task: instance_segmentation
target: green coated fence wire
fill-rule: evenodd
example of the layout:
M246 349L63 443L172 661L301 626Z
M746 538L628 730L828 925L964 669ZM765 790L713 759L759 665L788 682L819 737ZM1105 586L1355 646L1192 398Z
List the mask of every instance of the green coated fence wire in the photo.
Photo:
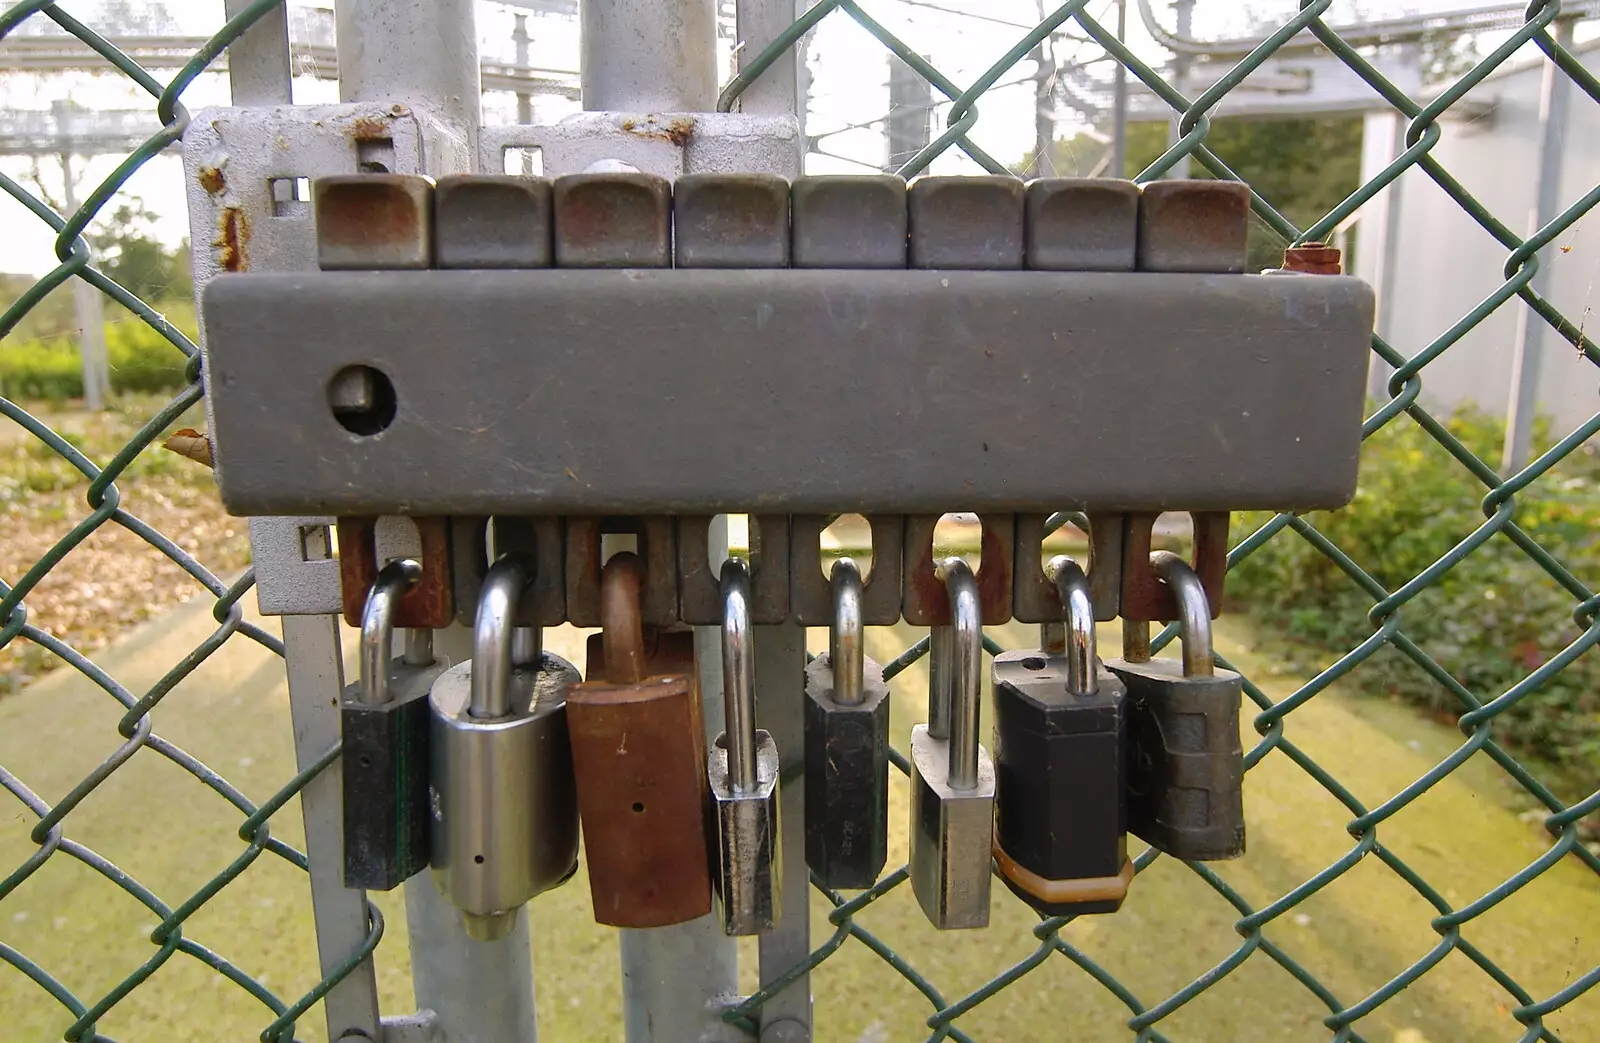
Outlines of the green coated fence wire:
M1254 904L1205 864L1185 867L1234 910L1237 941L1213 966L1166 996L1138 996L1083 947L1062 937L1069 918L1042 919L1034 928L1031 949L1004 971L962 995L950 995L856 919L909 878L905 867L893 868L872 889L850 897L823 888L831 931L806 960L726 1011L727 1021L753 1031L763 1003L846 946L860 944L899 974L927 1001L927 1039L971 1040L960 1019L1041 968L1062 961L1107 991L1127 1012L1126 1029L1135 1041L1163 1041L1162 1022L1250 961L1269 960L1324 1008L1323 1024L1334 1040L1363 1040L1358 1023L1453 955L1478 967L1508 1013L1504 1039L1559 1040L1545 1020L1600 984L1600 966L1574 973L1558 991L1535 996L1462 930L1569 857L1600 876L1600 858L1579 842L1579 821L1600 811L1600 791L1571 806L1563 802L1495 739L1495 719L1600 642L1600 597L1519 525L1516 498L1600 430L1600 413L1511 476L1503 478L1420 403L1424 368L1500 307L1517 298L1575 350L1600 365L1600 350L1581 326L1533 288L1540 253L1600 202L1598 185L1530 236L1520 237L1432 156L1446 112L1526 44L1540 50L1591 102L1600 103L1600 82L1549 31L1562 10L1558 0L1532 0L1520 27L1426 104L1411 97L1323 20L1332 0L1309 0L1199 95L1189 98L1131 52L1077 0L1058 5L966 87L947 77L870 14L866 0L820 0L760 53L747 57L718 100L723 111L824 20L848 18L946 98L944 129L900 168L909 177L954 148L994 174L1009 171L971 139L984 94L1043 40L1070 27L1093 41L1177 116L1177 140L1137 176L1141 182L1161 177L1187 158L1218 178L1238 177L1208 145L1212 115L1229 93L1294 37L1307 31L1407 122L1404 152L1320 218L1300 229L1260 193L1251 198L1259 220L1290 243L1321 240L1402 174L1418 169L1506 252L1502 283L1455 323L1409 357L1375 335L1371 349L1393 371L1383 400L1363 426L1367 438L1393 423L1415 423L1482 488L1483 523L1422 572L1391 590L1302 516L1279 514L1245 537L1229 554L1230 569L1273 540L1302 540L1326 557L1372 600L1369 637L1292 693L1276 700L1247 678L1259 741L1247 753L1247 770L1276 752L1295 764L1348 812L1348 847L1320 871L1265 905ZM53 230L58 264L0 312L3 337L56 286L79 278L126 308L190 360L189 383L102 467L17 403L0 398L0 413L28 439L76 469L86 485L82 518L22 575L0 577L0 647L22 638L53 654L119 704L116 747L56 801L47 802L3 764L0 781L26 825L33 850L0 881L0 902L54 859L74 860L156 915L148 956L108 987L81 996L65 978L12 945L0 942L0 959L35 986L40 1003L59 1005L67 1041L106 1040L96 1026L166 963L181 956L208 968L261 1004L262 1043L290 1043L300 1018L378 946L384 921L372 906L365 940L305 994L286 1002L248 971L185 935L185 925L206 903L268 857L305 872L306 855L272 834L272 818L340 754L335 745L257 806L213 769L155 732L154 718L165 695L227 642L244 639L282 656L281 641L245 619L238 603L255 582L249 571L230 587L165 535L123 508L116 481L170 423L204 396L196 346L175 326L96 267L84 231L136 171L183 135L188 120L181 95L245 29L283 0L257 0L235 16L164 83L51 0L29 0L0 13L0 41L27 19L48 19L149 95L162 128L126 156L73 213L63 214L1 172L0 188ZM144 693L131 692L65 638L29 621L28 598L45 576L95 532L109 525L125 529L182 568L213 600L216 629ZM1406 634L1405 613L1421 594L1497 536L1508 540L1572 597L1578 637L1511 687L1487 697L1467 688ZM1375 806L1362 801L1292 739L1285 722L1299 708L1385 648L1409 659L1459 707L1463 742L1413 782ZM74 811L142 749L167 760L238 810L240 851L224 869L172 905L69 832ZM1446 897L1379 837L1379 826L1411 806L1476 753L1484 755L1543 807L1550 846L1518 872L1464 903ZM1432 910L1433 946L1367 995L1337 995L1268 927L1365 862L1380 863ZM890 678L927 654L925 639L885 666ZM1147 849L1134 858L1137 873L1150 872L1158 853ZM1051 528L1085 519L1060 513ZM1174 638L1170 628L1152 643L1158 649Z

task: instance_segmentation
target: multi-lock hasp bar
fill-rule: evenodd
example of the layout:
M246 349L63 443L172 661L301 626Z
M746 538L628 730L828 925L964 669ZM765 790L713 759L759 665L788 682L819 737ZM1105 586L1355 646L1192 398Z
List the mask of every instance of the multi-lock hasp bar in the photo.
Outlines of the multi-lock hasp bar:
M756 510L776 513L1327 508L1353 495L1373 299L1365 283L1339 276L1243 273L1242 186L1169 183L1134 197L1111 186L981 179L850 179L855 195L756 178L702 178L676 202L676 268L667 268L673 200L665 184L639 175L579 175L544 191L514 192L487 178L483 206L550 208L552 220L472 217L473 229L552 227L554 267L413 270L447 243L461 256L460 228L433 227L463 209L461 183L440 186L435 206L425 179L357 178L388 201L342 202L345 220L319 195L325 266L406 269L227 275L207 287L204 306L219 478L227 507L240 514L696 514ZM1024 270L1030 258L1039 264L1142 265L1137 271ZM884 216L886 186L906 199L906 223ZM837 268L775 268L789 256L823 257ZM870 252L857 240L867 228L886 241ZM896 250L913 267L877 268ZM480 257L511 256L504 243Z

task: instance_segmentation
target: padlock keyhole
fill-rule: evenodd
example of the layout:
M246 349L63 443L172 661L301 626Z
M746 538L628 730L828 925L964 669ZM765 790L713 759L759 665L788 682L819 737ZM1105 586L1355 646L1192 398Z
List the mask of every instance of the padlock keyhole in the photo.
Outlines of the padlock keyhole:
M1046 668L1047 664L1045 659L1038 657L1030 657L1023 660L1022 664L1024 668L1030 671L1041 671Z
M391 425L396 416L397 401L393 384L383 372L371 366L353 365L344 368L334 375L327 388L327 399L334 418L349 432L367 438L380 433Z

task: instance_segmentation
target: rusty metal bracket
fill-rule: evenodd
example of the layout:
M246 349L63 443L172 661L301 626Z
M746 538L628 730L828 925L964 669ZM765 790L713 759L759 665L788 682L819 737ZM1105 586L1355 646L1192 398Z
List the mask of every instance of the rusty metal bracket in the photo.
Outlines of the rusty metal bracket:
M413 517L421 542L422 579L401 598L394 622L395 627L438 629L449 625L453 618L452 562L449 519L441 517ZM377 517L340 517L336 524L338 542L340 580L344 619L350 626L359 626L370 589L382 564L377 559L376 539Z
M791 558L790 517L783 515L750 515L751 565L751 622L760 625L783 623L789 618ZM714 516L683 516L677 519L677 563L681 617L683 622L693 625L714 625L723 621L719 576L711 564L708 545L709 529Z
M904 534L904 573L903 614L906 622L918 626L949 625L948 599L944 585L935 574L933 543L934 529L942 515L911 515L906 518ZM983 625L1000 625L1012 619L1012 576L1014 560L1015 520L1012 514L980 514L981 534L981 558L976 575Z
M479 592L490 561L489 526L493 524L493 550L496 556L510 552L517 553L533 565L531 582L518 601L516 626L551 626L566 623L565 547L563 519L549 516L530 517L508 516L489 518L476 516L451 518L456 610L456 621L469 626L474 623Z
M831 624L833 613L831 583L822 569L820 536L834 518L826 515L796 515L790 521L790 613L794 622L808 627ZM871 567L863 587L861 602L862 622L866 625L894 625L901 616L904 532L905 520L902 515L873 515L866 518L871 530Z
M1028 513L1016 515L1013 588L1013 611L1015 620L1033 623L1065 620L1065 612L1054 584L1043 572L1045 559L1042 548L1051 515ZM1087 570L1096 620L1116 619L1120 608L1123 528L1123 516L1094 514L1089 517L1089 548Z
M1129 513L1123 528L1121 614L1125 619L1166 622L1178 618L1178 609L1171 590L1159 580L1149 564L1153 527L1159 515L1152 513ZM1230 513L1221 511L1189 512L1193 525L1193 551L1191 565L1202 582L1213 619L1222 614Z
M641 612L643 623L659 626L670 625L679 621L678 603L676 534L672 517L655 516L601 517L589 516L566 518L565 572L567 621L577 626L594 627L602 625L600 586L603 535L632 534L637 537L637 554L642 563L644 573Z

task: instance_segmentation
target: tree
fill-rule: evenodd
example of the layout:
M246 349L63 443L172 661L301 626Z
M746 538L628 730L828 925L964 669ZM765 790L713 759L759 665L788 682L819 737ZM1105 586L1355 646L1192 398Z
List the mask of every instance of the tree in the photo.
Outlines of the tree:
M158 215L149 210L142 200L135 199L118 206L114 212L96 222L86 234L100 267L105 274L139 297L148 300L189 297L193 293L188 240L184 239L175 247L169 247L153 236L153 227Z

